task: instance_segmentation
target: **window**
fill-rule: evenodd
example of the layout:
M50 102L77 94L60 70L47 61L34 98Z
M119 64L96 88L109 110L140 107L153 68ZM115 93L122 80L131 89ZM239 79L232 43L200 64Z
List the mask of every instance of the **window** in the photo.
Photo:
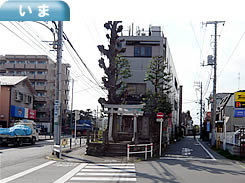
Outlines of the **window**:
M37 62L35 61L29 61L30 64L35 64Z
M36 72L34 71L29 71L29 74L34 75L35 75Z
M16 91L15 96L15 100L18 101L23 101L23 97L25 97L22 95L24 94L18 91Z
M142 95L140 94L144 95L146 92L146 84L144 83L128 83L128 88L127 86L128 94L131 95Z
M16 72L14 71L8 71L8 73L13 74Z
M25 71L16 71L16 74L19 75L25 75Z
M31 104L32 102L32 97L30 96L28 96L28 103Z
M151 57L152 55L152 47L148 46L135 46L134 51L134 56L137 57Z
M36 85L39 86L44 86L45 84L45 82L37 82Z
M38 61L38 64L46 64L46 61Z
M17 64L24 64L26 62L24 61L17 61Z
M15 64L15 61L9 61L10 64Z
M5 63L5 61L0 61L0 65L4 65Z
M45 92L37 92L37 96L45 96Z
M43 71L38 71L37 74L41 75L45 75L46 73Z

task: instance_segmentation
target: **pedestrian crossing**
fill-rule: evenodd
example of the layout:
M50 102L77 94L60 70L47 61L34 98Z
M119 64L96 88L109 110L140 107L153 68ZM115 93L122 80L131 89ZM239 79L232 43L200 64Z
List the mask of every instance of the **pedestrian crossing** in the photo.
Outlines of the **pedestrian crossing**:
M135 164L125 163L114 163L110 164L88 164L78 172L65 183L80 183L86 182L90 183L95 182L124 182L122 183L129 182L135 182L137 181L136 176Z

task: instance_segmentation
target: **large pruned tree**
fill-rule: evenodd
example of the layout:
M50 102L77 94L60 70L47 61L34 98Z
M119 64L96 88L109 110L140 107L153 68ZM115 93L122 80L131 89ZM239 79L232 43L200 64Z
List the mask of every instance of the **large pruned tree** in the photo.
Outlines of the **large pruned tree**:
M109 62L109 66L106 66L105 61L103 57L100 58L99 63L100 68L104 69L105 76L102 79L105 88L108 92L108 99L100 98L99 101L100 103L117 104L121 103L122 99L121 100L121 96L123 96L118 93L119 92L123 93L125 89L125 85L123 81L125 79L131 76L130 72L130 68L127 59L124 58L119 54L125 52L125 49L121 48L121 44L122 40L117 39L119 38L118 33L119 33L123 30L123 26L121 25L117 25L122 22L120 21L109 21L103 25L105 28L110 31L110 34L106 34L106 36L109 41L108 49L106 49L103 45L99 45L98 48L100 52L108 58Z
M110 33L105 35L109 41L108 49L106 49L103 45L99 45L98 48L101 53L106 56L109 62L108 67L105 63L105 60L102 56L99 61L99 65L104 71L105 75L102 79L104 86L104 88L108 91L108 95L107 100L104 98L100 98L99 101L103 108L103 103L112 104L121 104L125 95L124 96L125 90L125 84L123 81L127 78L131 76L130 71L128 60L121 56L120 53L126 52L124 51L126 50L121 47L121 42L124 40L119 40L118 37L119 39L118 33L122 32L123 28L123 26L121 25L117 25L121 23L121 21L120 21L108 21L108 22L104 24L104 26ZM113 132L114 141L116 136L115 130L116 132L116 114L114 114L113 117Z
M168 64L165 59L161 56L154 56L148 66L145 81L149 81L154 87L154 92L150 91L148 93L145 100L146 104L144 109L149 115L149 113L154 116L155 116L157 112L163 112L165 117L167 118L167 116L171 113L172 109L172 105L168 96L168 95L170 91L171 87L170 83L172 78L170 72L168 72Z

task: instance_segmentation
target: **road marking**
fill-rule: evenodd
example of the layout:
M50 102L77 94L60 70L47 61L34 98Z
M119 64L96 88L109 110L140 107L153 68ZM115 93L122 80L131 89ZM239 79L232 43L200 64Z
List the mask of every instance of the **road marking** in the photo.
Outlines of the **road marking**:
M75 168L69 172L59 179L54 182L55 183L63 183L67 181L68 180L83 168L88 164L86 163L82 163Z
M78 172L79 173L74 174L67 183L73 183L77 182L77 181L86 183L90 181L97 182L105 181L112 182L125 182L123 181L130 182L135 182L137 181L136 174L135 165L133 164L122 164L116 163L118 164L89 164Z
M88 166L87 167L96 165L97 166L134 166L134 164L132 163L125 163L119 164L121 163L114 163L108 164L104 163L106 164L88 164Z
M126 177L128 178L116 177L75 177L71 178L71 180L80 181L111 181L109 182L114 181L119 182L123 181L127 181L127 182L131 181L136 182L136 178L130 178Z
M212 154L200 143L198 139L196 139L197 141L201 146L208 154L213 160L216 160Z
M6 183L14 180L21 177L26 175L37 170L45 167L54 163L56 162L54 161L51 161L47 162L38 166L32 168L27 170L14 175L1 180L0 181L2 183Z
M115 176L113 177L118 176L127 176L136 177L136 173L127 173L121 172L123 173L118 172L108 173L102 172L104 173L99 172L93 173L95 172L81 172L76 174L79 176Z
M94 171L103 172L135 172L135 169L84 169L80 171L85 172L96 172Z
M186 160L201 161L214 161L217 159L209 159L195 158L187 157L189 158L181 157L160 157L160 159L165 160Z
M89 166L85 168L94 169L108 169L112 168L116 169L123 168L131 169L135 169L135 166L112 166L114 167L110 166Z
M239 164L241 167L245 169L245 166L241 164Z

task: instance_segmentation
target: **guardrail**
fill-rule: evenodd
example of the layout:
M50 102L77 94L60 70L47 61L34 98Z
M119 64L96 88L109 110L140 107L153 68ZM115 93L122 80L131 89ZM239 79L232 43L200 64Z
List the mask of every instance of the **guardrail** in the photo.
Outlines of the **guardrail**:
M58 153L59 157L58 157L60 160L61 156L61 146L59 145L54 145L53 148L53 153L56 152Z
M147 153L150 152L151 154L151 158L153 155L153 143L149 143L151 144L143 144L131 145L127 144L127 159L129 162L129 155L131 154L135 154L144 153L145 155L145 160L147 160ZM130 147L143 147L141 146L145 147L145 150L143 151L130 152ZM151 148L148 152L148 146L152 147Z
M70 147L71 150L72 148L73 147L78 147L86 144L86 138L84 137L79 137L75 139L76 138L66 137L61 139L61 144L62 148L65 148Z
M81 137L76 139L71 137L63 137L62 136L60 145L53 145L53 154L54 156L55 152L59 159L60 158L61 158L62 151L65 152L63 151L67 150L78 147L82 147L82 145L86 145L86 139L85 137Z

